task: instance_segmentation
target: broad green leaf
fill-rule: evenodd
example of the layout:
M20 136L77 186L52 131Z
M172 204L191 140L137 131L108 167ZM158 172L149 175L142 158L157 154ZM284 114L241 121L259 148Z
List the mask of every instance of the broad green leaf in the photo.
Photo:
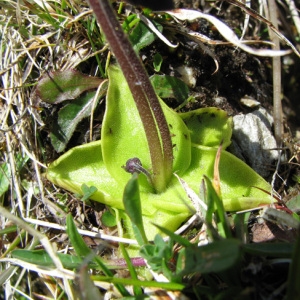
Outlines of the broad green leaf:
M46 175L49 180L58 185L77 194L82 194L81 185L94 186L98 189L91 197L92 199L118 209L124 210L123 200L122 202L124 185L119 185L110 175L105 167L102 159L101 142L97 141L74 148L70 150L49 166ZM185 201L188 201L188 197L185 194L178 181L174 176L167 190L162 194L154 194L141 191L142 207L142 212L144 216L148 216L148 218L144 218L144 222L157 233L157 231L153 225L151 225L151 221L164 226L168 224L167 228L174 231L187 216L191 214ZM168 218L170 214L177 221L169 223ZM132 227L129 219L126 227ZM147 233L151 231L147 226ZM156 235L151 235L152 238Z
M156 39L156 35L142 22L139 22L136 26L131 32L129 36L129 38L135 51L138 52L145 47L149 45ZM158 31L162 31L162 26L159 24L155 22L152 23L157 27Z
M93 186L97 188L97 191L90 197L92 199L116 208L123 209L122 198L123 190L109 174L103 162L101 146L101 141L97 141L73 148L61 156L48 167L46 175L49 180L58 185L74 193L82 195L82 191L81 187L84 183L88 186Z
M60 186L75 193L82 194L81 187L84 183L89 186L94 186L98 189L90 198L115 208L120 209L120 214L124 220L125 228L131 228L131 222L124 212L124 208L122 200L123 196L123 191L125 184L118 184L109 174L102 159L101 150L101 143L100 141L73 148L49 166L46 174L48 179ZM226 211L235 211L247 209L271 203L272 199L262 191L254 187L256 186L270 192L270 185L258 175L248 166L230 153L223 151L221 157L220 164L221 190L223 203ZM158 194L150 193L146 190L140 191L144 226L147 230L147 235L148 239L152 240L158 231L152 223L158 224L172 231L176 230L178 227L193 211L188 197L175 176L174 176L168 186L164 193ZM183 178L197 194L203 174L212 179L214 161L217 149L202 146L192 147L192 160L190 168L184 173Z
M217 108L213 107L206 108L202 108L192 111L184 113L179 114L189 129L190 130L191 138L192 143L204 146L211 147L219 147L222 141L223 148L225 148L231 144L231 140L232 132L233 125L232 118L228 116L226 112Z
M222 200L226 211L237 211L249 209L256 207L273 203L275 200L268 195L271 190L270 185L251 168L239 159L230 153L223 150L221 156L219 167L221 187ZM200 179L205 175L212 180L213 177L214 162L217 150L218 149L197 145L192 146L192 161L189 169L182 177L189 185L196 193L199 189Z
M52 145L57 152L61 152L65 150L65 148L76 128L78 124L82 119L91 116L91 109L93 105L94 99L96 92L89 92L73 101L65 106L59 111L58 115L57 124L55 124L52 131L50 135Z
M151 75L150 79L153 86L158 96L162 98L175 98L178 103L182 103L183 102L188 98L189 94L189 88L184 82L177 78L173 76L165 75L158 75L156 74L152 76Z
M103 122L101 134L102 138L102 150L104 163L110 174L121 186L125 186L131 175L126 173L121 167L130 159L136 157L140 159L144 168L150 172L151 170L151 162L149 150L146 137L140 117L134 101L125 79L120 69L117 67L111 66L108 71L109 79L109 86L107 96L106 110ZM161 105L169 126L172 138L174 160L173 161L173 170L181 174L188 168L191 159L190 152L191 147L188 129L176 113L166 106L164 102L160 100ZM152 193L152 188L149 184L146 178L141 176L140 180L141 186L141 191L146 190Z
M225 239L227 240L217 241L207 245L199 247L195 246L187 247L183 248L179 253L178 261L177 265L177 269L182 277L183 276L192 273L198 272L203 274L220 272L228 269L234 265L239 259L240 255L240 248L241 244L240 241L233 239Z
M64 71L59 71L50 73L46 73L40 80L37 86L36 94L41 100L52 104L56 104L66 100L76 99L79 95L88 90L97 88L103 80L99 78L85 75L75 70L66 70Z
M108 210L104 212L101 217L101 221L103 225L109 227L113 227L117 225L116 216L112 214L110 210Z
M171 231L175 231L187 218L187 217L193 213L193 209L189 210L188 206L183 204L189 200L182 190L178 190L179 185L175 191L170 188L168 193L164 193L160 195L141 193L142 208L143 216L143 224L145 229L146 227L146 232L148 240L153 240L156 234L160 232L153 224L160 224ZM121 217L123 221L124 228L126 229L126 237L133 238L135 237L132 228L132 224L127 214L122 210L119 211ZM173 197L174 201L171 201ZM158 204L162 204L161 206Z
M73 148L50 165L46 174L48 179L72 192L82 194L81 185L93 186L98 189L90 198L117 209L129 237L134 237L130 220L124 209L122 198L124 187L132 176L121 167L126 164L127 160L136 157L140 159L144 168L151 172L150 157L146 136L136 107L121 71L116 67L110 67L109 72L110 81L107 98L107 108L102 129L102 140ZM213 169L217 148L222 138L227 145L231 135L231 121L227 119L226 113L214 109L204 110L199 110L183 116L187 126L183 122L180 116L169 108L161 101L162 107L171 130L174 156L173 169L198 194L199 186L204 174L211 179L213 178ZM272 203L273 199L268 194L272 190L269 184L244 163L226 151L222 151L219 168L221 180L221 191L223 203L226 211L238 211ZM144 227L147 231L147 236L150 241L159 231L153 224L158 224L170 231L176 230L185 219L195 212L188 197L175 176L172 177L166 189L161 193L154 193L146 178L142 173L138 180L140 185L140 195ZM210 137L202 137L202 135L216 135L218 138ZM196 143L208 144L216 148L200 145ZM198 117L205 121L199 126ZM190 132L194 145L190 144ZM207 121L209 130L204 128Z

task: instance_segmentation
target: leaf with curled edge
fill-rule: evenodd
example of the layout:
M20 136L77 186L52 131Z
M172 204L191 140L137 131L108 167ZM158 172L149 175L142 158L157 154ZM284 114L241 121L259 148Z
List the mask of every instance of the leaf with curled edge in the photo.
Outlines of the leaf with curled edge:
M106 110L103 122L101 134L102 140L102 150L104 162L107 169L114 179L125 186L131 176L121 168L128 160L134 157L138 157L145 169L151 171L151 160L146 136L142 122L135 103L126 81L119 67L111 66L108 71L109 79L109 86L107 96ZM189 166L191 158L191 143L188 129L180 117L161 100L159 99L163 111L170 129L173 147L173 169L182 174ZM148 184L146 178L142 178L141 181L143 187L149 191L153 191L152 187Z
M52 145L57 152L61 152L65 150L67 144L71 138L78 124L85 118L89 117L91 114L92 108L95 102L96 91L89 91L66 105L59 111L58 116L57 122L53 126L51 134L50 132L50 137ZM97 97L96 102L98 103L99 99L103 96L106 91L107 87L104 83L101 87L101 90Z
M107 98L107 110L102 129L102 140L74 148L70 150L49 166L46 177L54 183L72 192L82 194L81 185L85 184L89 186L94 186L98 189L91 197L91 199L118 209L129 237L135 237L131 229L131 223L125 212L122 200L124 188L131 176L122 168L130 158L137 157L141 160L144 168L151 172L148 146L143 127L127 84L120 70L114 67L109 70L109 86ZM214 165L219 139L202 139L201 135L213 134L219 137L226 136L227 144L231 134L230 121L228 125L225 117L219 121L218 133L209 133L201 127L206 127L206 121L211 127L213 122L210 117L202 118L201 111L195 111L203 122L199 127L197 119L186 120L185 125L180 116L161 102L164 113L171 130L174 155L173 169L197 194L203 174L213 179ZM271 186L246 164L226 151L222 151L219 165L221 192L223 202L226 211L238 211L272 203L272 198L262 190L270 192ZM142 173L139 177L143 221L148 239L153 239L158 230L152 223L159 224L171 231L175 231L188 216L194 213L187 195L176 177L172 177L165 190L156 194L147 182L146 178ZM221 113L215 115L217 120L223 113ZM200 145L202 140L205 145Z
M233 126L233 122L231 117L229 117L226 111L219 109L215 107L208 107L195 110L188 112L178 114L183 120L189 129L192 143L195 144L210 147L218 148L221 143L224 148L228 147L231 143L231 139Z
M95 89L100 85L103 80L99 78L85 75L75 70L66 70L62 71L59 71L47 73L40 79L36 89L35 94L40 100L52 104L56 104L68 100L76 99L78 97L84 92L88 90Z

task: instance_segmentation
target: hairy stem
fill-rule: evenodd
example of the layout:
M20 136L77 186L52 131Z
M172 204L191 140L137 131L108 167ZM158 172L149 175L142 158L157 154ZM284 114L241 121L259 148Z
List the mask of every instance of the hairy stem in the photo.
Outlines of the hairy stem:
M130 89L140 115L146 135L151 159L153 175L152 181L156 191L160 192L164 190L172 174L172 162L173 158L172 145L170 133L166 120L156 94L150 82L147 74L139 58L133 49L131 44L121 27L108 0L89 0L89 3L95 14L99 23L122 70Z

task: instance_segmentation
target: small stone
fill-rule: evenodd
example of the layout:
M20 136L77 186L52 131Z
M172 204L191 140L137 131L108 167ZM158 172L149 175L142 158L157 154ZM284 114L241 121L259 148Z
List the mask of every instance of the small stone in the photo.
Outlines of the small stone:
M242 105L243 105L250 108L255 108L259 106L260 106L261 103L258 101L251 98L246 97L242 97L240 101Z
M245 161L249 165L259 174L263 177L266 178L272 174L272 166L274 165L274 161L278 159L278 153L276 141L272 133L271 129L273 122L273 118L264 108L260 107L259 109L247 114L241 114L233 117L234 128L233 129L233 142L230 149L234 154Z
M196 77L196 73L194 69L190 67L184 65L177 68L176 69L177 72L182 76L179 78L191 88L194 88L196 85L197 78Z

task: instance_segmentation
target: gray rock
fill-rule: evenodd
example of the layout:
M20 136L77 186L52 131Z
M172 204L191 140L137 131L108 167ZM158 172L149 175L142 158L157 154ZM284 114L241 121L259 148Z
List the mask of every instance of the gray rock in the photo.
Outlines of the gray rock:
M233 119L234 124L232 144L228 150L243 160L255 170L259 174L263 177L266 178L272 174L272 166L274 166L274 161L278 159L278 150L273 150L277 148L276 142L271 129L273 122L273 118L264 108L260 107L259 109L247 114L236 115Z

